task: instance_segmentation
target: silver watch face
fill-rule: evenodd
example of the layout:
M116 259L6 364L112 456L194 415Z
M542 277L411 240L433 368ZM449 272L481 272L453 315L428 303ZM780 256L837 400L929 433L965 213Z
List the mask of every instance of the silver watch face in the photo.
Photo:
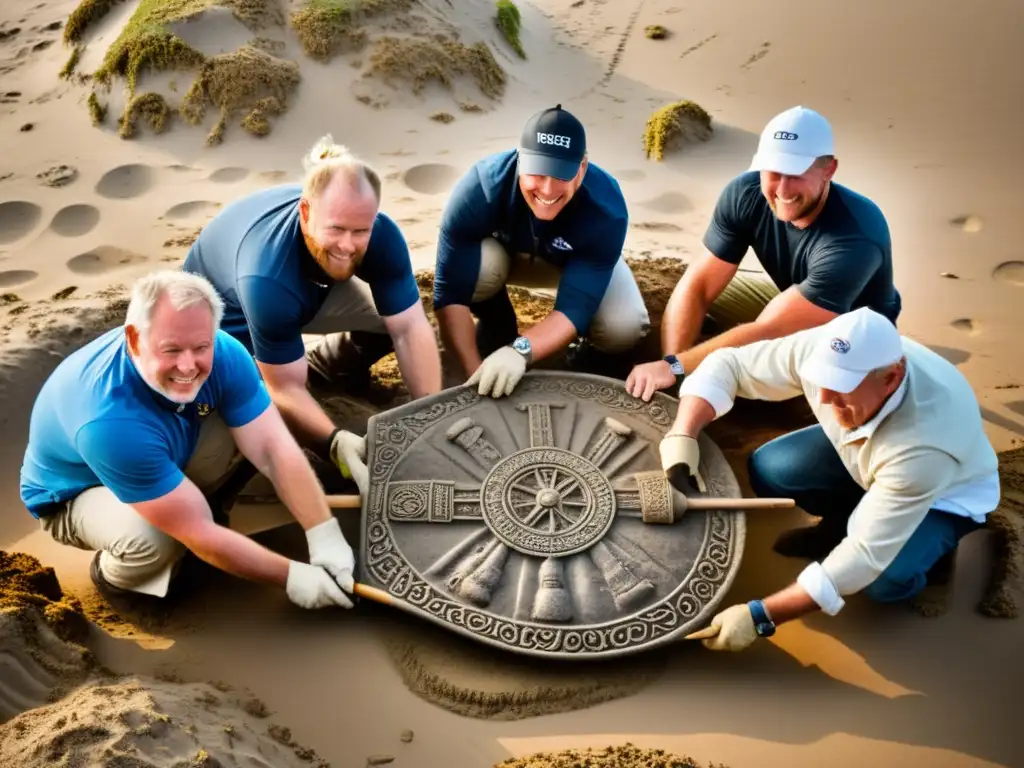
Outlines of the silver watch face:
M529 340L525 337L517 337L512 345L518 352L525 354L531 352L531 345Z

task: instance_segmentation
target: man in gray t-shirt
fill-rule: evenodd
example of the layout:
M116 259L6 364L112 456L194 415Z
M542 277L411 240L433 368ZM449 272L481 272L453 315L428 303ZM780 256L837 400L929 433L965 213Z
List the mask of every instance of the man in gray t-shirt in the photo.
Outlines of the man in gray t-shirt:
M831 180L837 168L831 126L819 113L797 106L777 115L765 127L750 169L732 180L721 193L703 241L708 253L685 271L666 307L662 322L662 360L637 365L626 380L626 389L647 401L655 391L676 385L711 352L722 347L738 347L824 324L838 315L866 305L895 323L901 311L901 298L894 285L890 235L885 218L878 206L863 196ZM741 323L694 347L708 311L732 280L747 249L751 248L779 292L752 321Z

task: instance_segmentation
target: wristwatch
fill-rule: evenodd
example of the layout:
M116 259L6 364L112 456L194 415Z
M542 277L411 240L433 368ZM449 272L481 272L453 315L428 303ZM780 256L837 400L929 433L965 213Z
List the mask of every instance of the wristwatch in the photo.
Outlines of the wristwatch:
M775 632L776 626L762 600L751 600L747 605L751 612L757 634L761 637L771 637Z
M683 367L677 356L670 353L663 358L670 366L672 372L676 378L676 386L680 386L685 376Z
M532 346L528 338L520 336L513 341L511 345L513 349L525 357L528 365L532 362Z

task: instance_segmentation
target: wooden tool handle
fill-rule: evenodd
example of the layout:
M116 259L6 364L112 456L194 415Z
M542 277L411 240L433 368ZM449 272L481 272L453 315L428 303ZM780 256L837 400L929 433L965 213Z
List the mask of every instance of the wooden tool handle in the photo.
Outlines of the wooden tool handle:
M339 508L354 509L361 509L362 503L361 496L357 495L327 495L326 497L329 507L337 509Z
M384 605L392 605L394 602L392 597L386 592L377 588L359 583L355 583L353 592L358 596Z
M757 509L790 508L795 506L795 500L788 498L687 498L687 508L695 510L734 510Z
M683 640L699 640L717 636L719 632L719 628L714 626L710 626L696 632L684 636Z

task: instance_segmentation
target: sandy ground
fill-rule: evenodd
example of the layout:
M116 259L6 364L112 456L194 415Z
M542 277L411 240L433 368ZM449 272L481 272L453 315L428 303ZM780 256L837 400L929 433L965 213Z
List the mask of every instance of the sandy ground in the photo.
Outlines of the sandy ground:
M563 0L521 5L526 60L515 57L494 28L492 3L426 0L415 7L439 29L458 27L466 43L486 40L508 78L501 98L489 98L462 78L451 91L431 84L417 94L361 75L359 54L314 62L284 26L265 30L282 57L300 61L301 82L267 137L254 138L232 123L219 147L204 145L214 116L195 128L178 119L159 137L142 127L132 140L118 138L115 121L125 101L118 84L110 95L106 127L93 128L86 105L89 85L57 78L69 55L59 29L76 2L9 0L0 6L0 293L3 335L0 341L0 550L29 553L54 569L65 591L80 598L93 623L85 645L112 672L251 690L295 740L335 766L364 766L371 755L391 755L396 766L485 766L547 750L636 744L731 766L857 765L1020 766L1024 758L1013 724L1024 700L1023 625L977 615L990 561L990 533L974 534L962 545L948 613L934 620L853 600L838 618L816 616L785 626L771 641L738 655L712 654L694 645L674 649L658 678L637 692L590 708L516 721L465 719L408 691L381 639L395 620L385 611L303 613L261 586L215 579L163 629L125 628L103 614L87 577L89 553L60 548L39 531L18 500L18 472L34 393L81 327L105 312L116 323L118 287L151 268L180 263L191 234L222 205L252 189L299 175L302 153L327 131L377 164L385 177L384 209L401 223L419 268L431 267L437 218L451 183L482 154L513 146L527 115L559 101L585 120L592 159L618 176L631 204L630 256L696 257L709 212L723 183L746 167L764 121L794 103L815 107L831 119L838 137L839 181L875 199L887 214L894 238L897 282L905 300L902 328L954 361L976 387L992 443L1002 452L1024 438L1024 364L1017 332L1024 322L1024 222L1014 166L1024 108L1024 7L1011 0L992 0L983 12L964 4L864 2L845 6L798 1L783 8L750 0L700 4L686 0ZM714 117L714 137L655 163L644 158L640 136L648 113L678 98L695 99ZM741 601L785 585L801 568L768 552L771 538L803 517L796 512L749 518L749 543L730 600ZM218 13L177 27L183 39L207 55L232 51L252 36L230 14ZM138 3L128 0L89 32L78 70L93 71ZM740 408L717 436L739 457L771 431L748 430ZM138 87L180 99L191 74L142 76ZM273 525L272 509L244 509L237 526L254 531ZM284 550L295 544L293 528L259 534ZM16 663L0 653L0 685L10 683ZM665 40L645 39L644 27L657 23L669 30Z

